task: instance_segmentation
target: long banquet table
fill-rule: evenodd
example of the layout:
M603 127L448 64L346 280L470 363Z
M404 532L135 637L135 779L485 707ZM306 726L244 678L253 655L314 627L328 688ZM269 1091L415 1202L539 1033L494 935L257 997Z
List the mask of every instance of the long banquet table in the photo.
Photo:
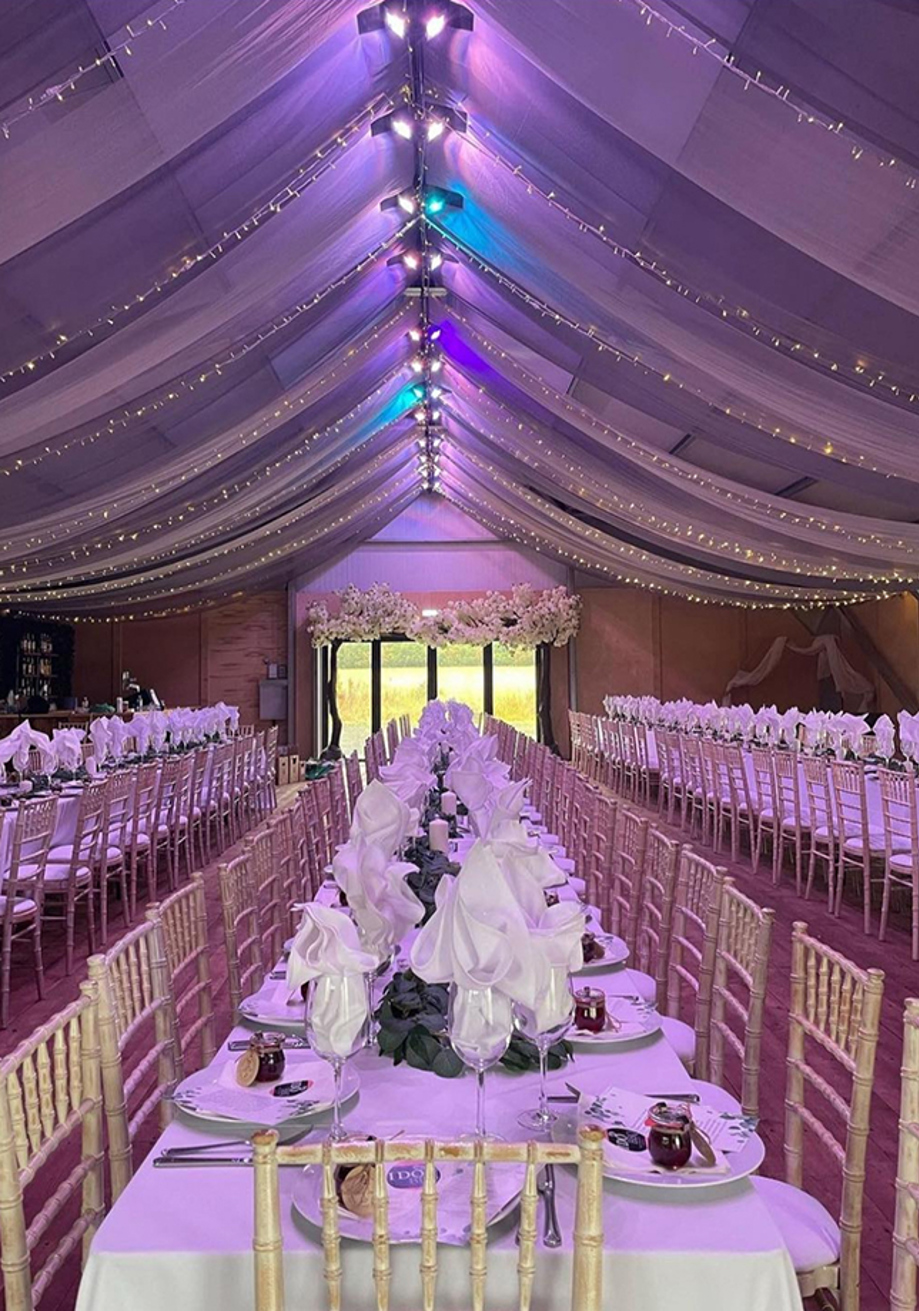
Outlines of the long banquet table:
M605 1180L604 1304L634 1311L787 1311L802 1305L789 1255L768 1210L747 1178L689 1193ZM249 1168L155 1168L148 1156L96 1234L80 1288L76 1311L161 1311L165 1307L194 1307L198 1311L251 1311L253 1300L253 1179ZM470 1074L453 1081L389 1061L368 1048L353 1059L362 1084L356 1099L346 1105L346 1125L352 1132L452 1138L472 1130L475 1084ZM665 1036L658 1034L599 1053L582 1054L550 1078L550 1091L564 1092L566 1080L591 1094L614 1084L639 1092L688 1092L694 1085ZM288 1306L324 1306L322 1253L319 1232L294 1212L291 1199L299 1171L285 1167L279 1173ZM557 1252L538 1247L533 1311L552 1311L569 1305L575 1176L565 1168L557 1173L557 1203L564 1244ZM520 1111L536 1105L538 1075L513 1075L499 1069L488 1072L487 1128L512 1141L527 1137L515 1121ZM509 1305L516 1287L515 1214L489 1230L487 1306ZM373 1311L372 1245L343 1240L343 1304L351 1311ZM439 1247L438 1307L467 1311L469 1253L465 1248ZM419 1248L409 1245L392 1247L392 1311L409 1311L420 1306ZM215 1141L213 1129L178 1112L157 1148ZM637 986L628 967L591 973L590 977L610 994L634 994ZM704 1101L735 1112L738 1104L726 1093L704 1084ZM314 1120L313 1138L322 1133L328 1115ZM249 1036L251 1029L236 1027L229 1039ZM231 1059L224 1044L214 1062Z

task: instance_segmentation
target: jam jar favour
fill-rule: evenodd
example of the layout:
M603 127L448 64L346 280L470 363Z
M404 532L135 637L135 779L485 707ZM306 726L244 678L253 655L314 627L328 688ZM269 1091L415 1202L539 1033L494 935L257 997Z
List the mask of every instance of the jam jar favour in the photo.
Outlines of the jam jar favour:
M547 908L559 904L559 897L557 893L549 890L544 890L544 896Z
M254 1082L272 1082L281 1078L285 1069L286 1059L281 1038L275 1035L267 1035L256 1031L250 1042L250 1050L254 1052L258 1059L258 1070Z
M599 988L585 987L575 991L575 1006L574 1025L577 1030L596 1034L603 1032L607 1025L606 994Z
M648 1129L647 1141L648 1151L653 1162L665 1169L676 1170L686 1166L692 1154L691 1117L687 1109L673 1106L660 1101L651 1107L645 1123Z

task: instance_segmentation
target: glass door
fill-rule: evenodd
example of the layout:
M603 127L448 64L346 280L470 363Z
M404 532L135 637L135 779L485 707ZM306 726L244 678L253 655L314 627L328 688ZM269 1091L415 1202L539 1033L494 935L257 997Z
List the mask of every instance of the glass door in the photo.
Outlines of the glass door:
M346 756L356 749L362 754L365 741L372 731L372 707L371 642L342 642L337 658L337 696L338 708L342 723L340 746Z
M441 700L453 699L468 704L477 716L485 709L485 689L483 647L475 645L456 644L442 647L437 650L437 693Z
M419 717L428 699L428 652L426 647L408 640L384 640L380 642L381 653L380 668L380 690L381 726L407 713L413 725L417 723Z
M495 717L511 724L519 731L534 735L536 730L537 697L536 658L535 650L517 649L495 644L493 648L493 713Z

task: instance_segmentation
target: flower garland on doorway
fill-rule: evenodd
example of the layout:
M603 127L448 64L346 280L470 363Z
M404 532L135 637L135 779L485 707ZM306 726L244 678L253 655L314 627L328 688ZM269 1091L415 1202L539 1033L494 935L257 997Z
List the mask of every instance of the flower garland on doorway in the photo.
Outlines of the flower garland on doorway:
M403 635L418 643L437 647L453 644L487 645L496 642L515 648L535 648L546 645L565 646L577 632L580 620L580 597L561 586L539 592L527 584L516 585L507 593L490 591L482 596L456 601L432 615L423 613L414 603L385 584L375 584L365 591L351 585L336 593L340 607L332 614L324 602L312 606L307 614L314 647L345 641L368 641L391 635Z

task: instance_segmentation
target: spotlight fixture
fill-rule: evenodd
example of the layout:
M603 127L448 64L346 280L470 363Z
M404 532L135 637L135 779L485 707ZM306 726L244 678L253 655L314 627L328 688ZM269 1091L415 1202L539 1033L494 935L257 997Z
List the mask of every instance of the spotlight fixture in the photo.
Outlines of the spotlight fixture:
M426 38L432 40L441 34L448 26L454 29L472 31L474 24L473 13L464 5L452 0L441 0L425 15L424 28Z
M371 135L375 137L388 133L392 133L407 141L413 137L415 124L411 115L403 109L383 114L371 122Z
M425 422L426 418L426 411L422 408L420 408L415 410L413 417L420 424Z
M411 328L408 334L411 341L417 343L421 341L422 337L422 331L418 328Z
M387 27L400 39L404 39L407 33L408 27L408 21L405 15L399 13L395 10L391 8L384 8L384 21Z
M456 191L442 188L426 188L424 192L424 210L429 215L437 215L447 208L462 209L464 205L464 197Z
M434 374L438 372L442 369L443 361L439 358L438 358L431 361L431 370Z
M359 12L357 16L358 32L362 35L375 31L387 30L400 39L405 39L409 29L409 20L403 4L397 3L382 4L381 2Z
M442 333L442 328L439 326L431 326L428 330L428 336L431 341L437 341Z
M428 263L430 271L436 271L443 263L443 257L441 253L436 250L429 255Z
M418 206L415 197L411 191L407 190L387 197L381 201L380 208L384 211L397 208L407 215L413 215L417 212Z
M411 362L411 367L414 372L419 373L423 372L424 360L420 357L414 357Z
M375 4L359 12L357 16L358 31L362 35L376 31L387 30L400 40L406 39L413 25L405 3L392 2ZM441 34L447 26L460 30L473 30L474 18L470 10L455 0L441 0L421 19L421 30L427 39L432 40Z
M405 267L413 271L419 270L421 261L419 255L413 251L408 251L402 257Z
M442 13L436 13L427 19L425 23L425 34L428 39L432 39L439 35L444 29L447 23L446 16Z
M429 142L438 139L443 133L445 129L445 125L443 121L435 118L429 120L426 126L426 137Z

